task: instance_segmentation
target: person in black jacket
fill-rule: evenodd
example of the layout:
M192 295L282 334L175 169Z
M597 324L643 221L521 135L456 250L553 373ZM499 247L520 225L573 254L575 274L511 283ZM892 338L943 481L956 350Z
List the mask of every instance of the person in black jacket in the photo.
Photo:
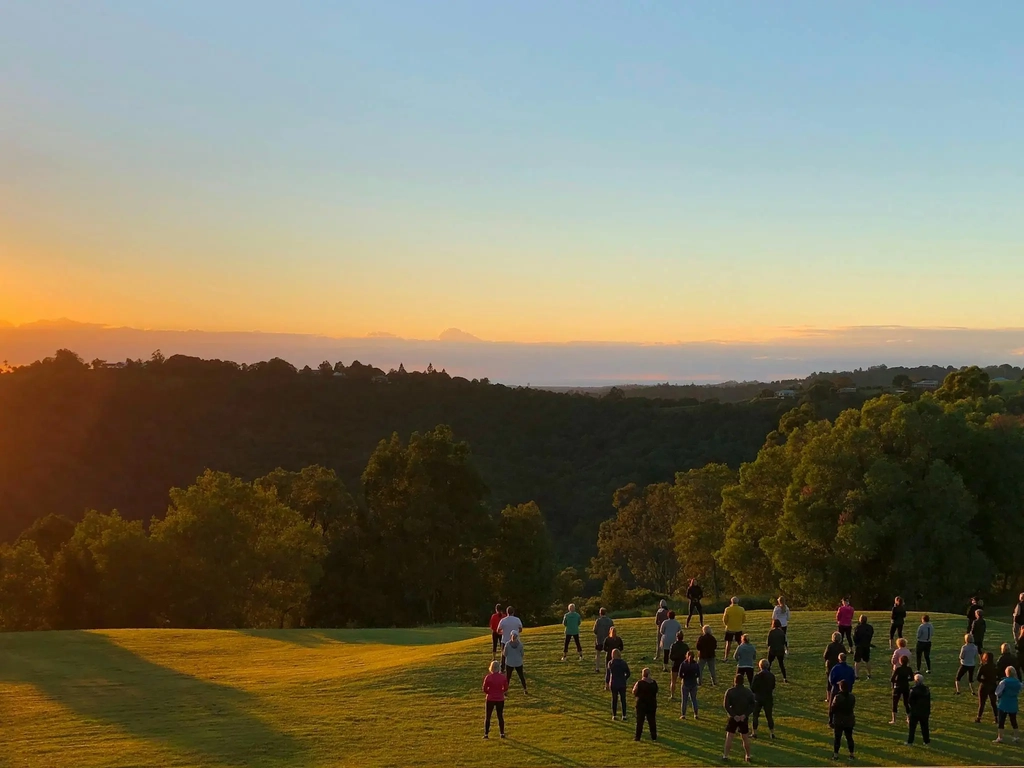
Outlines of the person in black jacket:
M828 682L831 671L839 662L839 656L845 653L845 646L842 642L842 636L838 631L832 634L832 641L826 648L823 654L823 658L825 663L826 681L826 693L825 702L830 701L832 693L831 684Z
M974 638L974 642L978 649L979 653L983 651L983 645L985 634L987 630L987 623L984 617L984 612L979 608L976 613L976 617L973 623L971 633Z
M870 655L871 651L874 629L872 625L868 623L867 615L860 615L858 624L853 633L854 654L854 663L855 674L859 679L861 666L865 667L867 680L871 679Z
M617 718L617 706L621 701L622 719L624 723L627 719L626 699L627 681L632 674L627 662L621 658L621 652L615 648L612 652L612 660L607 664L606 679L606 689L611 692L612 716L613 721Z
M1013 627L1013 635L1015 640L1020 637L1022 629L1024 629L1024 591L1019 596L1019 600L1015 607L1012 615Z
M893 607L891 611L891 619L889 635L889 649L893 650L893 642L896 637L902 638L907 611L902 597L896 596Z
M675 688L680 676L680 667L685 662L686 657L690 650L688 645L684 640L684 634L681 629L676 635L675 641L669 650L669 658L672 664L671 671L670 694L670 700L674 699Z
M703 610L701 603L703 596L703 591L700 585L696 583L695 579L690 579L685 595L689 601L688 616L684 627L689 628L691 620L696 610L699 617L699 622L702 627L704 623Z
M966 613L967 623L967 633L971 633L973 626L973 624L977 617L977 612L979 608L978 603L978 597L972 597Z
M909 657L902 656L898 666L893 670L890 680L892 687L892 714L889 725L894 724L899 703L902 700L905 713L909 721L910 708L909 703L910 688L915 674L910 664Z
M1000 680L1005 676L1005 668L1010 667L1017 669L1019 675L1019 667L1017 657L1013 654L1011 645L1008 643L1003 643L1000 648L1001 654L996 663L996 668Z
M776 679L771 671L767 660L763 659L759 661L759 671L754 677L749 687L755 698L755 706L752 718L752 737L756 739L759 723L759 716L763 710L768 727L771 739L775 739L773 714L774 698L774 692L776 685Z
M834 746L833 759L838 759L842 738L845 734L850 757L854 758L854 745L853 732L855 725L855 709L856 699L849 689L849 683L844 680L839 683L838 690L830 705L830 721L834 730Z
M612 652L617 649L621 653L624 649L624 645L622 640L617 631L616 627L612 626L609 630L609 634L605 639L603 643L603 649L606 655L606 666L612 659Z
M641 678L634 686L632 692L636 699L635 704L636 718L635 741L641 741L645 719L648 725L652 742L657 740L657 731L656 714L658 699L658 684L651 676L650 668L643 668Z
M778 661L783 682L788 682L785 664L785 659L787 647L787 636L778 619L772 620L772 627L768 634L767 641L768 652L767 659L768 669L770 670L774 661Z
M998 709L995 691L1001 678L995 665L992 653L987 652L982 655L981 664L977 673L977 678L979 685L978 693L979 703L978 712L975 722L980 723L985 710L986 700L990 703L994 719L998 724Z
M924 678L920 673L914 677L915 683L908 696L910 712L909 719L909 728L907 744L913 745L918 725L920 725L922 738L925 745L930 743L929 721L931 705L930 690L924 683Z

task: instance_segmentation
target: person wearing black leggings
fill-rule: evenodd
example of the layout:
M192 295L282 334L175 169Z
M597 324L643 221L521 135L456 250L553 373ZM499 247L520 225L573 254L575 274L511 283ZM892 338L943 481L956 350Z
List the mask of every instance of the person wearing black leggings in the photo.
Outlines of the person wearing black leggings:
M485 728L484 739L488 739L491 724L492 714L496 714L501 738L505 738L505 724L503 714L505 697L508 687L508 678L500 672L500 662L492 661L489 666L489 674L485 676L482 688L485 695L486 704L485 709Z
M607 664L606 681L606 688L611 692L612 704L612 719L616 721L618 714L618 707L621 702L622 720L624 723L627 719L626 700L627 682L631 675L631 671L628 665L621 657L621 652L617 649L613 649L611 661Z
M833 758L838 759L839 751L843 736L845 735L850 757L854 757L854 743L853 732L855 725L855 697L850 691L849 683L844 680L839 682L838 691L831 701L829 714L834 732L834 751Z
M686 592L686 596L689 602L688 615L685 627L689 628L691 620L695 612L698 614L700 625L703 626L704 622L701 601L703 597L703 591L700 585L696 583L695 579L690 579Z
M524 693L528 693L527 688L524 671L524 649L517 632L512 632L510 641L505 645L504 654L505 669L507 680L510 682L513 671L516 672L521 683Z
M931 663L930 654L934 632L934 628L930 621L930 616L926 614L921 617L921 621L916 633L916 666L917 672L921 672L922 656L926 663L928 673L931 674Z
M893 670L890 680L892 687L892 714L889 725L894 724L900 701L902 701L905 714L908 718L910 713L909 704L909 695L912 682L914 678L914 673L909 662L909 657L904 656L900 658L898 666Z
M991 652L982 653L981 664L977 673L977 679L979 684L978 695L979 703L978 712L975 722L980 723L985 710L986 700L990 705L994 720L998 722L998 712L997 699L995 694L1000 678Z
M891 618L889 636L889 649L893 648L894 639L898 637L903 639L903 632L907 611L902 597L896 596L893 607L891 611Z
M787 636L778 619L772 620L772 629L768 632L767 643L768 650L767 661L769 671L774 661L778 661L780 672L782 676L783 682L788 682L785 664L785 660L787 640Z

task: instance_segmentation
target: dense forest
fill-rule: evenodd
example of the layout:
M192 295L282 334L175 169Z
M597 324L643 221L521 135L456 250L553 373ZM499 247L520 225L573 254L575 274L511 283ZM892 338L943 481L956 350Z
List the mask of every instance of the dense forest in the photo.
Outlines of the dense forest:
M87 364L66 350L50 358L0 375L0 538L10 541L35 520L52 513L78 521L86 510L117 511L127 520L147 520L167 510L169 488L187 486L209 468L251 481L278 468L295 471L316 464L334 471L349 488L358 488L365 463L379 441L396 432L404 438L444 423L473 447L473 462L488 489L487 502L492 511L533 500L545 513L561 563L585 564L592 554L599 524L612 514L612 491L630 483L645 484L671 479L676 471L718 461L736 467L751 459L790 403L763 401L731 405L711 403L690 407L670 401L583 397L454 378L442 371L385 373L368 365L331 363L299 371L281 359L253 365L154 354L151 360Z

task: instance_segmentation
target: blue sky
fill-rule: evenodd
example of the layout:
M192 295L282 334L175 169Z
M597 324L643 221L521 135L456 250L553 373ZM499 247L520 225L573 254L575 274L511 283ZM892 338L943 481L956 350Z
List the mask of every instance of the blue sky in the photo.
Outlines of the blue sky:
M470 3L64 3L8 1L0 10L0 316L14 323L56 316L141 327L283 331L360 336L377 330L426 339L451 325L500 341L764 339L797 327L880 325L1000 327L1022 325L1018 299L1024 284L1024 4L1018 3Z

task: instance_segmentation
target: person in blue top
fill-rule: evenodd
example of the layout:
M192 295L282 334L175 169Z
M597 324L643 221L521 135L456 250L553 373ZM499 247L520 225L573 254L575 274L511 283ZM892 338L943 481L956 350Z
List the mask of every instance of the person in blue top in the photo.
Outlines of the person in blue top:
M582 618L576 610L575 604L569 604L567 612L563 617L562 623L565 629L564 646L561 661L566 661L570 640L574 640L580 662L583 659L582 648L579 635Z
M852 692L856 678L856 674L853 668L847 664L847 657L845 653L840 653L838 659L838 663L830 670L828 679L830 691L830 700L838 690L838 684L842 681L847 681L848 685L847 691Z
M612 693L612 706L613 720L617 720L617 705L621 700L622 714L622 721L625 722L627 718L626 707L626 698L627 682L631 675L631 671L627 663L621 658L621 652L617 649L613 649L606 673L606 689Z
M1013 739L1015 743L1019 741L1017 720L1018 706L1018 698L1023 684L1017 677L1017 671L1012 667L1007 667L1005 671L1006 677L1001 680L996 689L996 694L998 709L998 728L995 743L1002 743L1006 718L1009 719L1013 730Z

